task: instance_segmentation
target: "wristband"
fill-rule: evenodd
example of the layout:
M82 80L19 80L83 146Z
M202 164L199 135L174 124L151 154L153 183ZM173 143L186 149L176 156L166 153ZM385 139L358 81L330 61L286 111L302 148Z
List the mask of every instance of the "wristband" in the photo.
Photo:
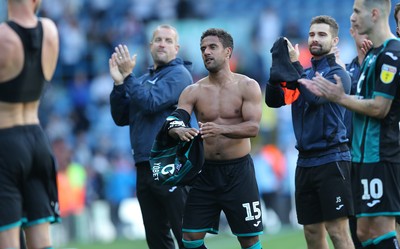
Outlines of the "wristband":
M170 122L169 121L168 131L174 128L182 127L186 127L186 126L183 121L179 120L174 120Z

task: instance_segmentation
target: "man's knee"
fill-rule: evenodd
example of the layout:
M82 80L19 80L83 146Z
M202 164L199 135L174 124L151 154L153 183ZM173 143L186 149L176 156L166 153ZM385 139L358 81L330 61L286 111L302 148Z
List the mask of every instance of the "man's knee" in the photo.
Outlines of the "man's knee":
M321 239L324 240L326 235L325 230L325 229L322 223L316 223L318 224L305 225L304 228L304 234L306 238L307 241L320 241Z

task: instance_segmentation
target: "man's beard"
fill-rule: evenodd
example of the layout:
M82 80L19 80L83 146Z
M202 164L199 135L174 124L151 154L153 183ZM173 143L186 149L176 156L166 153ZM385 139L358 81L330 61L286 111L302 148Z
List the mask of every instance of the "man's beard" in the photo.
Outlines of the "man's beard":
M309 49L309 50L311 54L311 55L316 56L322 56L328 54L330 52L330 48L329 50L325 49L323 49L323 47L319 45L318 44L319 49L311 49L311 45Z

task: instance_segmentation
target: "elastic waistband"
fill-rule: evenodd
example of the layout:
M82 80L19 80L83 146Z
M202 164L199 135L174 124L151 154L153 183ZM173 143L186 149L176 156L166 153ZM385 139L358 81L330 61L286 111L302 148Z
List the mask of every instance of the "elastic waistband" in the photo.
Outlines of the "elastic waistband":
M246 161L247 161L252 158L251 157L250 154L248 154L244 156L239 158L224 160L205 160L204 164L208 166L222 166L235 164L240 163Z
M5 128L0 128L0 134L3 133L8 133L6 134L13 133L18 133L23 131L27 131L42 130L42 128L37 124L32 124L30 125L21 125Z

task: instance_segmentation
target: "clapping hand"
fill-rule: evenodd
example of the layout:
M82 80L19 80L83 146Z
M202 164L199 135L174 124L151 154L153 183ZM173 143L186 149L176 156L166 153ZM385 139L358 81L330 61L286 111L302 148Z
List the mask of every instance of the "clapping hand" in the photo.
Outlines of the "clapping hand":
M109 60L109 66L110 74L116 85L118 85L122 84L124 80L133 70L136 64L136 54L135 54L131 57L127 46L126 45L122 45L120 44L115 48L115 52L114 52Z

